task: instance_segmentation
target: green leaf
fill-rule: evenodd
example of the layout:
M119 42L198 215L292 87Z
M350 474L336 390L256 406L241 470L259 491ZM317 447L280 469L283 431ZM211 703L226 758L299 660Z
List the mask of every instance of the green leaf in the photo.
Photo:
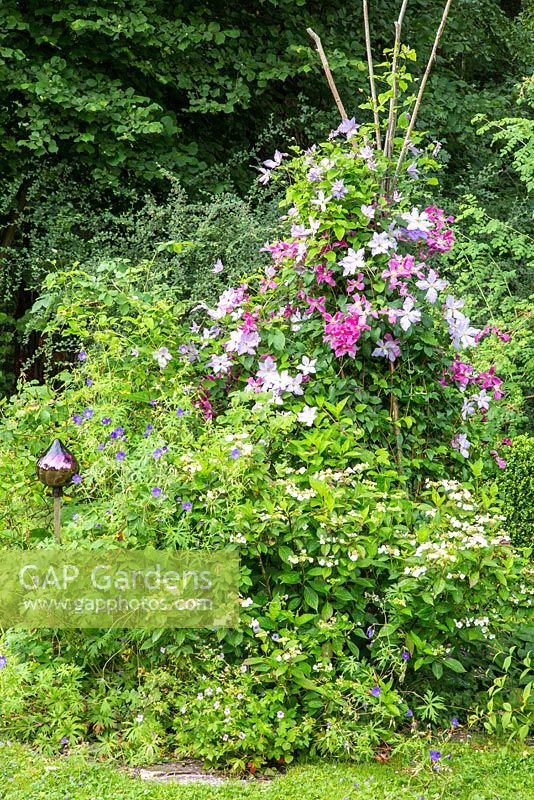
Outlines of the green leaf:
M286 339L284 333L280 330L275 330L270 333L269 338L272 345L276 350L281 351L283 350L285 345Z
M475 477L479 477L482 475L484 467L483 461L479 458L477 461L470 464L470 468L472 472Z
M461 662L456 659L447 657L443 659L443 664L456 673L463 673L466 671Z
M301 578L299 574L295 572L289 573L282 573L279 577L280 582L287 584L296 584L300 582Z
M443 665L438 662L434 661L432 664L432 671L436 678L436 679L440 680L443 674Z
M475 586L478 582L480 578L480 574L477 570L470 575L469 580L469 585L471 588Z
M318 595L314 590L307 586L306 586L303 593L305 602L308 606L316 610L318 609L318 604L319 600Z
M328 621L333 615L334 611L333 606L328 602L323 605L323 606L321 610L321 617L324 621Z
M423 592L421 596L422 600L427 604L433 606L434 604L434 599L430 593L428 592Z

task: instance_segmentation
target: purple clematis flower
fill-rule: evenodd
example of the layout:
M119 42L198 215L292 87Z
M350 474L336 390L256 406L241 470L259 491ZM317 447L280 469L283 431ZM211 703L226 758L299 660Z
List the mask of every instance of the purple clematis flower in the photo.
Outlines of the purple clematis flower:
M332 197L336 199L342 199L347 193L348 195L348 190L344 184L343 180L339 179L332 184L331 191Z
M370 694L374 697L378 698L381 694L381 690L380 687L376 686L370 690Z
M157 487L153 487L151 491L152 496L156 497L156 498L161 496L162 492L161 488Z
M272 173L271 170L262 167L258 168L257 168L261 174L258 180L263 185L265 185L270 181Z
M355 120L354 116L353 118L347 119L343 119L338 128L339 132L346 135L347 139L348 139L354 136L360 126Z
M436 750L430 750L429 753L431 761L434 763L438 762L441 758L441 752Z
M392 364L401 352L399 345L400 343L400 339L395 339L390 333L386 333L383 339L377 339L377 347L372 352L372 357L382 357L387 358Z
M470 452L471 442L467 438L467 434L457 434L451 442L452 448L459 451L461 455L465 458L469 458Z
M449 285L447 281L439 278L438 274L434 269L430 269L428 275L417 281L416 286L422 291L426 292L425 298L429 303L434 304L438 298L438 294Z

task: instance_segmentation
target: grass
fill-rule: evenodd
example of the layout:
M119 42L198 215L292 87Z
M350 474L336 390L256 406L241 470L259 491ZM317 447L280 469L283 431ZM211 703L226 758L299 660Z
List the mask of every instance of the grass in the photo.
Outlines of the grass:
M501 748L484 743L443 745L443 755L451 754L451 760L444 759L438 772L432 770L428 756L428 747L418 742L409 755L385 764L374 763L361 765L327 762L295 767L286 774L271 781L229 782L222 786L194 785L186 786L149 784L118 770L112 765L91 763L83 752L52 758L45 758L22 746L3 744L0 748L0 800L361 800L530 800L534 797L534 773L531 760L532 752L526 747Z

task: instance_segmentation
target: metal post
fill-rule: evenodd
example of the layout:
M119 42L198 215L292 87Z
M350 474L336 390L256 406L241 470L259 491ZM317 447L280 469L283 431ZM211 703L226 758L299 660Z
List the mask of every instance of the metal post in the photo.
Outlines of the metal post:
M63 492L62 487L53 487L54 507L54 531L56 540L58 544L61 544L61 500Z

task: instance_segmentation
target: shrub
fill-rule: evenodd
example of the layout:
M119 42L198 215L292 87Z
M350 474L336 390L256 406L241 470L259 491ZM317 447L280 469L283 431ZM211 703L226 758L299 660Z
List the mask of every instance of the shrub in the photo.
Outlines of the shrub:
M288 761L310 752L362 758L381 741L391 742L412 717L440 725L458 708L455 686L450 695L433 694L434 681L461 679L465 695L474 694L478 673L468 674L465 665L487 663L528 612L530 598L522 560L509 548L494 486L484 480L482 461L472 462L471 483L432 479L413 491L396 467L395 454L374 444L362 414L355 420L343 399L322 399L312 426L301 424L299 410L255 401L252 412L249 392L235 391L217 415L206 420L195 389L199 369L183 338L189 334L184 308L168 286L150 282L150 265L103 264L96 279L79 269L49 277L46 292L34 312L43 333L82 347L77 368L60 372L48 385L23 384L17 397L4 405L0 434L3 543L13 546L34 545L51 535L51 507L34 476L34 457L47 445L51 428L66 439L80 461L82 482L65 493L63 535L66 547L229 547L239 551L242 563L242 629L233 631L48 632L12 636L8 654L23 666L0 677L17 681L3 696L18 697L16 735L54 750L58 738L96 739L102 754L118 753L133 763L161 757L163 745L238 769ZM55 709L42 707L36 669L25 672L33 662L56 670L63 661L80 669L82 705L43 734L32 723L38 713L44 724ZM223 688L219 706L214 707L204 688ZM101 669L106 678L101 687L93 678Z
M523 435L513 439L507 458L507 469L500 475L499 482L500 491L504 504L504 508L513 543L517 546L532 548L534 542L533 538L534 530L534 437Z
M82 466L64 503L64 546L76 548L176 547L229 548L240 553L242 624L237 630L67 634L20 638L13 645L14 655L24 661L35 648L45 662L64 653L86 672L112 669L114 684L129 691L142 672L141 696L151 696L150 714L130 715L120 740L134 761L172 728L178 750L236 766L278 763L308 752L366 754L413 718L437 726L460 706L453 690L447 697L435 691L459 675L466 693L485 681L484 668L531 613L532 595L526 561L510 547L492 475L504 466L496 405L505 391L493 365L473 362L469 352L487 335L504 342L509 335L491 327L475 329L439 272L440 258L453 244L452 218L435 206L420 207L419 176L433 186L434 150L415 147L394 191L389 161L369 145L373 130L345 119L327 142L287 161L279 151L261 169L262 183L287 169L290 183L285 204L288 235L264 247L257 273L222 293L216 303L185 306L174 286L158 280L153 260L136 266L118 261L103 263L93 275L79 268L50 275L31 315L44 340L78 355L76 368L58 370L45 387L22 383L18 396L4 404L0 441L0 492L3 540L21 547L50 535L50 510L33 475L35 454L47 445L51 427L68 442ZM131 708L141 695L119 695L115 703ZM475 653L480 667L472 676L465 668ZM170 677L157 670L166 656ZM114 718L106 729L117 735Z

